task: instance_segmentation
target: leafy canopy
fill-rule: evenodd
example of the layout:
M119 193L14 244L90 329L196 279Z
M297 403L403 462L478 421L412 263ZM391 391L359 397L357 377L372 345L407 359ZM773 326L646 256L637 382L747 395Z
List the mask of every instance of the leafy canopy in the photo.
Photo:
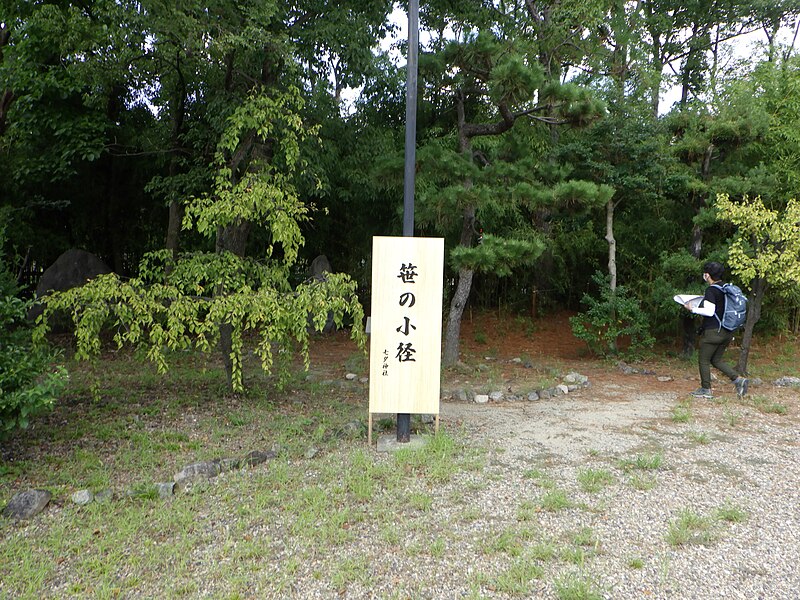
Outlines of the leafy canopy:
M286 375L293 348L297 347L307 368L310 329L322 330L329 318L342 327L346 315L353 321L352 336L363 347L363 311L356 294L356 283L345 274L327 274L324 281L310 280L292 288L289 276L304 240L298 224L307 218L307 209L299 199L293 182L303 163L299 150L301 141L315 133L306 129L299 115L303 103L296 89L270 96L255 93L228 119L228 126L218 145L214 164L216 175L212 192L189 201L183 228L194 229L210 239L224 226L245 221L266 227L273 241L260 261L227 252L187 254L173 262L166 250L146 255L141 263L139 276L126 281L114 274L100 276L83 286L50 295L36 331L37 340L46 334L48 321L55 311L69 310L75 326L78 358L87 358L100 352L100 332L110 325L117 345L142 346L161 373L168 368L167 352L192 348L208 352L219 344L221 323L231 327L230 359L232 364L231 384L234 391L243 390L242 360L245 334L251 332L258 337L255 351L265 372L271 372L278 356L279 375ZM242 138L255 135L259 139L261 155L249 161L245 172L235 173L230 156L240 151Z

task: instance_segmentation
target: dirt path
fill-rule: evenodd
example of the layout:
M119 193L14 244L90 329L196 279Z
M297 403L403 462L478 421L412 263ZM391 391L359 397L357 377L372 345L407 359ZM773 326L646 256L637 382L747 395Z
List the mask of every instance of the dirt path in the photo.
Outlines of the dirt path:
M530 452L567 458L586 455L591 452L615 453L626 451L641 445L641 434L655 423L668 417L677 397L676 393L654 393L642 394L627 386L615 385L603 393L590 390L574 392L568 396L539 401L483 405L447 402L441 405L441 419L463 421L478 440L491 442L511 452L523 448Z

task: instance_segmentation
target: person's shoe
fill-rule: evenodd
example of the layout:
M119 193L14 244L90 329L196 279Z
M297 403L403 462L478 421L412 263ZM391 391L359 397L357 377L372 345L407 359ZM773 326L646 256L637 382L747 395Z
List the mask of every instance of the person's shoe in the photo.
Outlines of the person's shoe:
M748 392L749 380L742 376L738 376L734 382L733 382L736 389L737 394L739 398L743 398Z
M713 395L710 389L701 387L691 393L691 396L701 398L713 399Z

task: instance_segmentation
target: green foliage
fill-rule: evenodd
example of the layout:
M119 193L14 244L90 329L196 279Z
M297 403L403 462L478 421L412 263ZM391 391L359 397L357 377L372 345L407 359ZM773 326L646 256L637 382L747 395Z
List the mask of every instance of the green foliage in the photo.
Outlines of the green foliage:
M598 272L593 278L600 290L600 298L595 298L585 293L582 302L589 307L587 311L570 318L573 334L578 338L586 342L592 352L601 356L610 356L621 354L637 355L652 347L654 340L650 334L647 320L638 300L630 295L622 285L612 290L607 277ZM630 343L625 351L619 347L623 338L630 338Z
M794 199L789 200L783 213L767 208L761 198L750 199L746 197L740 202L733 202L726 193L717 196L715 207L720 220L727 221L736 226L737 232L729 251L729 261L732 272L746 282L750 282L757 278L763 278L778 289L787 290L796 290L800 285L800 229L797 224L800 220L800 202Z
M311 280L292 287L288 278L304 241L298 224L306 218L307 208L298 198L294 181L297 171L305 166L300 154L300 142L309 134L298 115L303 103L295 89L273 96L254 94L228 119L229 126L220 141L214 163L216 173L213 193L191 201L186 210L184 229L194 228L201 234L210 238L227 226L249 223L264 225L271 240L263 263L222 250L214 254L187 254L173 262L168 252L149 253L140 264L140 277L124 280L114 274L99 276L85 285L47 296L46 306L35 333L37 341L43 339L54 311L71 312L77 343L76 358L85 359L100 352L102 329L111 327L118 347L127 344L142 348L161 373L168 369L167 352L192 348L208 353L219 345L228 354L232 390L243 391L242 360L245 334L254 333L259 338L255 350L265 372L271 372L278 356L277 372L283 382L294 349L298 350L308 368L308 343L311 328L322 331L329 317L341 328L347 315L352 319L352 335L363 347L364 339L362 324L364 314L356 294L356 283L345 274L328 274L324 281ZM253 138L272 146L271 154L250 162L246 171L239 174L231 164ZM231 337L223 342L223 324Z
M27 325L26 316L30 303L17 298L15 283L8 270L4 256L0 253L0 437L9 430L28 427L30 416L51 408L66 383L67 374L63 366L51 364L56 356L45 347L32 348L30 329ZM4 223L0 220L0 249L4 238Z
M491 234L487 234L482 237L481 243L473 247L458 246L451 251L451 261L455 269L466 268L485 273L493 273L499 276L507 276L511 274L514 268L525 265L530 265L539 257L544 249L544 245L539 239L527 240L502 238Z

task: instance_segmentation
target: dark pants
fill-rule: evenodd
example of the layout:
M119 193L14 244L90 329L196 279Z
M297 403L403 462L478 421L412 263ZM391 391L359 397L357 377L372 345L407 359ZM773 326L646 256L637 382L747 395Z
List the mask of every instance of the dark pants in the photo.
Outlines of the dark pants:
M732 381L738 377L738 373L728 364L722 360L725 351L733 337L733 333L727 330L705 329L700 340L699 355L699 369L701 380L701 388L711 389L711 372L710 368L712 365L718 369L723 373Z

